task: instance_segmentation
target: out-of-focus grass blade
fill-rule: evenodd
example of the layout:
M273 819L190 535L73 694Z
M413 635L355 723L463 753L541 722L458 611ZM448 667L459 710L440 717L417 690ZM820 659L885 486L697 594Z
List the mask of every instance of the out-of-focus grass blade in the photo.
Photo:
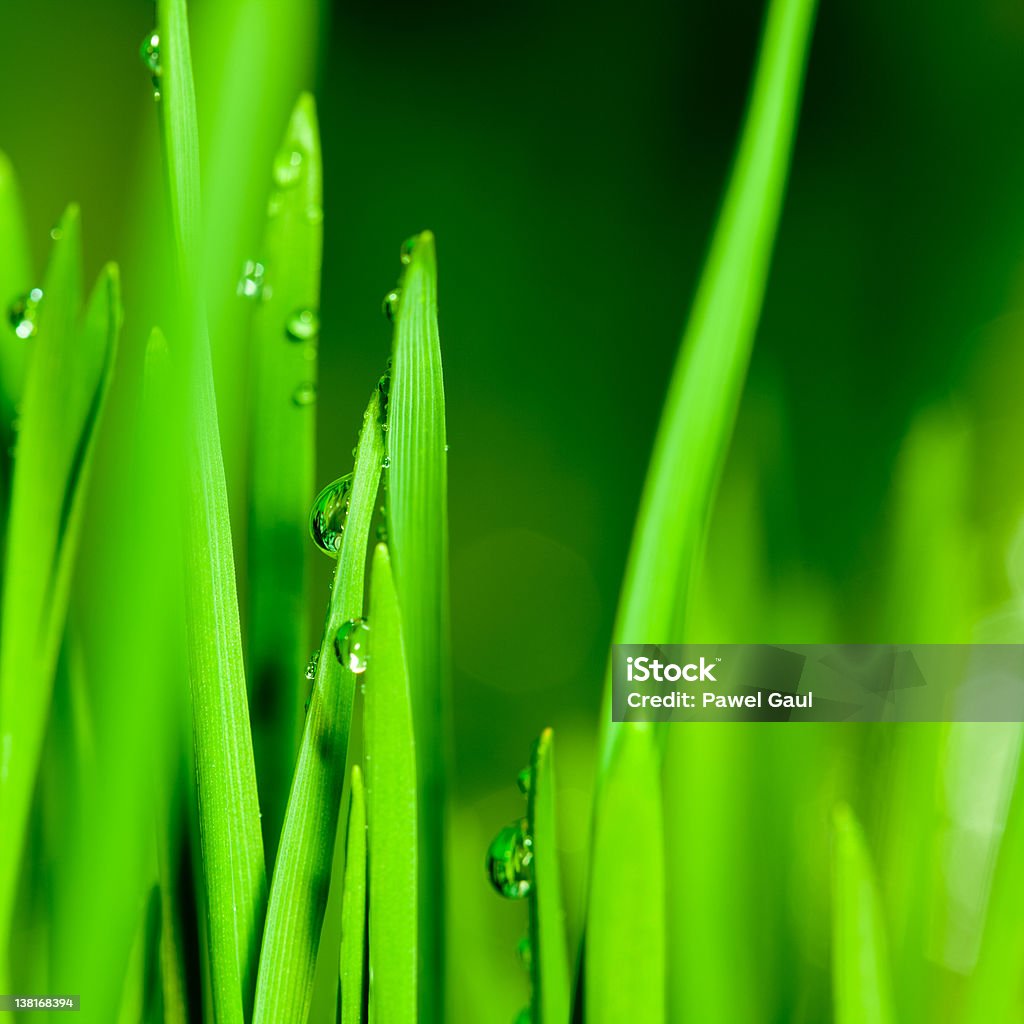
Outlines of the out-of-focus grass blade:
M369 652L364 711L370 858L370 1019L393 1024L413 1024L417 1019L418 927L417 917L418 843L416 760L409 681L399 607L386 544L376 545L371 576Z
M893 1018L887 944L881 903L870 856L863 833L851 810L846 805L839 805L834 814L833 959L834 1006L836 1024L892 1024Z
M14 170L6 154L0 151L0 312L6 317L8 304L33 286L30 255L19 189ZM10 429L21 394L30 345L22 339L9 337L5 335L5 343L0 346L0 438L4 443L3 461L7 460L6 447L10 442Z
M340 984L340 1024L360 1024L363 1020L366 928L367 910L367 812L362 777L358 766L353 766L347 836L342 911L342 937L339 966ZM380 1020L393 1020L389 1016Z
M0 973L6 968L11 911L23 852L32 790L35 782L68 600L97 428L109 384L121 317L117 268L106 267L94 291L81 326L78 321L81 292L80 235L77 209L71 207L64 217L45 283L46 305L40 309L36 350L26 379L14 477L3 595L0 661L0 808L4 821L4 841L0 849Z
M529 772L528 809L529 832L532 842L532 884L529 903L531 956L530 961L532 992L531 1020L539 1024L568 1024L571 1000L570 972L566 945L565 916L562 900L557 844L553 732L547 728L534 745Z
M315 389L322 241L322 179L319 139L314 100L305 93L297 104L281 147L284 154L298 153L297 181L273 194L262 247L240 286L257 302L252 325L252 379L250 437L249 566L250 652L254 744L263 816L264 842L268 852L276 848L301 731L304 672L309 653L308 568L310 553L306 525L313 494L315 467L315 404L302 399Z
M369 530L374 511L384 453L378 393L376 389L365 412L357 450L351 491L328 613L316 667L315 679L274 870L260 961L254 1024L275 1024L288 1019L304 1020L308 1011L327 895L349 741L356 680L349 660L343 665L334 648L340 630L362 619L365 568Z
M251 1003L260 930L266 894L265 869L240 632L230 522L206 320L199 279L200 257L199 147L185 0L161 0L158 6L161 77L161 127L179 275L179 332L183 357L176 367L183 372L182 414L190 430L185 544L188 585L189 655L204 872L206 881L213 1000L219 1024L241 1024Z
M449 759L447 741L448 689L448 563L445 401L437 319L437 278L434 238L425 231L403 247L404 274L395 319L392 378L388 414L389 487L387 509L390 544L409 669L417 753L420 835L420 970L419 983L420 1015L424 1024L440 1021L443 1010L444 879L445 776Z

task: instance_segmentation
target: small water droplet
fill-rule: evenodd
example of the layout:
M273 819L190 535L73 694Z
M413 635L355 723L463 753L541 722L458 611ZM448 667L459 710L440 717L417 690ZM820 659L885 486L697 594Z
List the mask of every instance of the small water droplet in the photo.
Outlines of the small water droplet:
M391 461L390 456L391 455L385 454L382 460L382 469L386 470L390 468Z
M450 446L446 443L444 446L444 451L445 453L449 452L449 450Z
M50 237L53 241L59 241L63 236L63 229L59 225L54 227L49 231Z
M299 342L313 340L319 335L320 323L318 314L314 309L304 308L294 311L288 318L285 327L286 336L292 341Z
M518 959L525 969L529 970L532 963L532 945L529 937L525 936L518 941L516 952Z
M254 260L246 260L236 290L238 295L246 298L257 299L262 297L264 291L265 269L263 264Z
M305 678L312 683L315 679L320 654L320 650L315 650L311 655L305 671ZM307 706L308 709L308 701Z
M375 538L378 543L388 543L388 535L386 522L383 521L378 523L375 529Z
M26 340L36 335L39 306L43 298L43 292L41 288L36 287L16 298L10 305L8 311L9 322L14 332L18 338Z
M388 321L394 323L397 314L401 296L401 289L395 288L390 291L386 294L382 303L382 310Z
M317 204L310 204L306 210L306 218L308 223L313 224L318 224L322 223L324 219L324 215L322 207Z
M153 88L154 99L159 100L161 96L162 65L160 47L160 37L156 30L152 30L143 40L140 46L140 57L145 67L149 71Z
M274 181L280 188L289 188L297 184L302 174L303 154L297 150L280 150L275 158L273 172Z
M347 621L338 631L334 640L335 653L339 663L346 667L355 674L361 674L366 671L367 663L367 644L370 627L363 618L358 618Z
M413 235L406 239L402 244L400 251L400 261L403 266L408 266L412 260L412 255L417 244L418 236Z
M277 216L280 212L282 207L282 200L280 192L274 191L268 199L267 210L267 216L272 218Z
M529 793L532 779L532 769L528 766L520 771L517 776L517 786L522 794L526 797Z
M526 819L502 829L496 836L489 847L487 858L487 871L492 884L499 894L510 899L521 899L528 895L531 888L532 840L528 833Z
M293 390L292 397L292 403L298 407L306 407L315 403L317 392L315 383L311 382L302 382Z
M332 557L336 557L340 548L349 504L352 474L350 473L332 482L319 493L314 501L309 518L309 531L314 542L320 550Z

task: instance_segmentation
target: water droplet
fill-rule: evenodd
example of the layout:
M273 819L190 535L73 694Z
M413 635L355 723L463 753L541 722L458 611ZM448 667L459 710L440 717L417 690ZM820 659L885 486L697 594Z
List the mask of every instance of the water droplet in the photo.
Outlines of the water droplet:
M316 400L317 391L315 383L311 382L303 382L296 386L292 394L292 401L295 406L300 407L306 407L312 405Z
M532 964L532 945L529 937L524 937L519 940L516 950L517 956L524 968L528 971Z
M517 785L521 793L525 796L529 794L532 778L532 769L528 766L520 771L517 776Z
M389 322L395 323L401 296L401 291L398 287L390 291L384 298L382 305L382 310Z
M274 191L268 199L267 210L267 215L272 218L277 216L280 212L282 207L282 200L280 192Z
M280 150L275 158L273 172L274 181L280 188L289 188L297 184L302 174L303 154L297 150Z
M370 628L363 618L349 620L339 629L335 637L334 644L335 653L339 663L346 667L355 674L361 674L366 671L367 663L367 642Z
M63 229L59 225L54 227L49 231L50 237L53 241L59 241L63 236Z
M520 899L525 897L531 890L532 840L527 831L527 823L524 819L519 822L502 829L493 840L489 848L487 858L487 870L492 884L499 894L510 899Z
M389 469L391 461L390 456L391 455L385 454L382 460L382 469Z
M324 219L324 215L322 207L317 204L310 204L306 210L306 218L308 223L313 224L318 224L322 223Z
M319 649L312 653L306 667L305 674L305 678L311 682L315 680L316 673L318 665L320 653Z
M444 451L446 454L449 450L450 446L446 443L444 446Z
M332 557L336 557L341 545L349 503L352 474L347 474L331 483L320 492L314 501L309 518L309 529L311 537L319 549Z
M26 340L36 335L38 311L40 303L43 298L43 290L37 287L16 298L8 308L8 318L11 326L18 338Z
M388 543L388 535L386 522L383 521L378 523L375 529L375 538L378 543Z
M388 418L391 378L390 366L380 378L378 382L379 408L379 422L383 431L386 431Z
M320 323L318 314L314 309L303 308L294 311L289 317L285 326L286 334L290 341L300 342L312 340L318 336L320 328Z
M153 29L143 40L140 46L140 58L150 74L155 99L159 101L161 94L162 64L161 59L159 34Z
M413 235L406 239L402 244L400 251L400 261L403 266L408 266L412 260L412 255L417 244L418 236Z
M238 295L246 298L259 299L264 293L265 266L261 263L253 260L246 260L236 290Z

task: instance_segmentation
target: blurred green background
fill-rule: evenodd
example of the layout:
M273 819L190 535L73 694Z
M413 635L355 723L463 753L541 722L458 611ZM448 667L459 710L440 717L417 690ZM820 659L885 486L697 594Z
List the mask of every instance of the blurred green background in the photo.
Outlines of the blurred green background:
M490 834L521 811L514 779L541 727L553 724L558 737L567 859L579 899L592 755L607 645L629 538L662 399L735 144L764 9L755 2L501 4L390 2L338 3L323 9L318 69L303 75L318 97L325 158L325 255L319 415L321 481L347 471L364 400L386 361L390 334L379 303L398 275L398 242L426 226L438 236L442 340L448 401L456 745L453 835L453 960L475 951L462 985L463 1019L505 1021L525 1001L526 979L512 953L526 918L488 892L481 864ZM923 478L964 495L964 530L947 542L981 548L969 578L973 608L997 608L1010 594L1001 559L1021 510L1018 453L1024 253L1023 8L1010 0L919 5L824 3L813 43L791 179L745 401L712 532L704 625L717 641L938 641L968 638L973 621L920 626L894 612L930 586L911 560L894 597L892 545L904 508L892 481L913 422L938 407L939 435L969 438L958 461L939 443ZM152 100L136 51L154 16L143 0L37 1L0 6L0 36L7 41L0 77L0 141L20 173L40 272L51 226L69 198L83 204L88 278L109 258L123 260L129 330L146 330L129 259L156 150ZM210 0L193 2L199 86L217 62L246 71L244 36L203 36ZM252 104L234 115L275 141L288 111L264 106L255 80ZM842 738L853 761L834 770L856 772L863 738ZM951 566L942 538L926 555Z

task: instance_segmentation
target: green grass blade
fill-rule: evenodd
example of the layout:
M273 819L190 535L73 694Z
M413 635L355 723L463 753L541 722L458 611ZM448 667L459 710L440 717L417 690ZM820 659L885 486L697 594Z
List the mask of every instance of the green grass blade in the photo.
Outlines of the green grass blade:
M281 151L301 154L299 181L272 197L262 248L257 258L265 269L262 297L255 310L252 327L252 379L250 437L249 562L250 660L255 754L263 813L262 826L267 851L275 850L298 748L305 694L302 685L310 647L308 597L310 547L307 534L307 517L314 494L316 405L295 400L315 386L322 241L322 175L315 105L311 96L303 94L295 108Z
M399 598L410 677L417 754L420 824L420 1014L425 1024L441 1020L443 1002L444 890L442 884L447 762L448 596L447 473L444 389L437 319L436 259L433 235L425 231L410 243L402 259L407 259L395 321L392 379L388 415L389 492L388 524L395 582Z
M0 311L5 315L10 302L33 286L30 254L19 188L14 170L6 154L0 151ZM10 428L22 390L31 345L5 335L5 343L0 346L0 439L5 442L4 461Z
M532 862L533 882L530 892L530 923L532 1002L532 1020L538 1024L568 1024L571 1000L571 988L557 846L554 757L554 743L552 729L546 729L536 742L531 759L528 798L529 833L532 840Z
M647 734L631 730L623 734L617 749L615 766L598 791L592 847L592 875L589 889L586 938L585 1002L587 1024L617 1024L630 1020L661 1024L665 1019L665 952L666 944L664 830L661 801L659 753Z
M367 811L362 778L358 765L353 767L347 835L342 912L342 936L339 965L341 1007L340 1012L341 1024L360 1024L363 1020L367 907ZM386 1016L382 1020L392 1020Z
M0 856L0 973L5 969L13 902L61 640L97 428L109 385L121 316L117 271L111 266L103 272L90 300L83 324L77 322L81 291L80 238L77 210L71 207L62 220L62 238L57 242L45 282L46 306L40 309L36 347L26 379L14 477L0 630L5 638L0 655L0 800L5 826Z
M878 889L865 838L859 824L849 808L842 804L834 814L833 959L835 1024L892 1024L893 1018L885 926Z
M364 579L369 531L374 512L384 454L378 393L376 389L365 412L357 450L348 512L303 735L274 870L260 961L254 1024L274 1024L287 1019L304 1020L310 1005L315 967L327 895L351 725L357 675L335 655L335 639L341 627L363 616Z
M188 597L189 655L203 862L207 895L212 991L219 1024L241 1024L251 1003L266 888L265 869L240 631L229 512L205 313L199 282L200 201L198 135L185 0L162 0L157 9L161 67L161 128L179 275L179 338L183 343L184 396L183 413L190 428L185 562L190 582Z
M369 655L364 710L370 857L370 964L371 968L370 1019L391 1024L413 1024L417 1019L418 928L417 913L418 866L416 760L409 680L400 614L387 547L378 543L374 554L371 579Z

